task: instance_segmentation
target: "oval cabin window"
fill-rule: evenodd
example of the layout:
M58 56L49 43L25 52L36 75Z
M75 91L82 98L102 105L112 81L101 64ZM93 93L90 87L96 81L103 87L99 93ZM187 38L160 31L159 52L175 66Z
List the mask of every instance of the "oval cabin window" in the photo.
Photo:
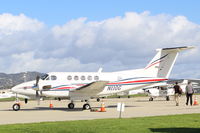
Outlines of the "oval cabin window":
M68 80L72 80L72 76L70 74L67 78Z
M74 80L79 80L79 77L78 76L74 76Z
M99 80L99 76L94 76L94 80Z
M56 80L58 78L54 75L52 75L51 78L51 80Z
M92 76L88 76L87 78L88 80L92 80Z
M85 80L85 76L81 76L81 80Z

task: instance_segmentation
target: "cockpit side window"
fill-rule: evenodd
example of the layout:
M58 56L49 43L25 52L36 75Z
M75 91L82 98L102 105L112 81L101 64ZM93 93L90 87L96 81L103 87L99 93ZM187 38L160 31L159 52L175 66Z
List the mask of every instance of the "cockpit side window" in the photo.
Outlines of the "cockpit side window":
M47 78L50 76L47 74L45 74L41 76L41 79L43 80L47 79L45 80L49 80Z
M52 75L51 78L51 80L56 80L58 78L54 75Z
M49 80L49 75L48 77L44 80Z

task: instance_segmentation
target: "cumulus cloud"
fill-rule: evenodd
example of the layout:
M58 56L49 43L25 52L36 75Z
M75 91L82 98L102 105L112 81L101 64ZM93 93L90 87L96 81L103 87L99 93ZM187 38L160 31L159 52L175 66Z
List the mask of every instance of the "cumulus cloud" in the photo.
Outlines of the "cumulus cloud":
M105 71L114 71L128 69L142 68L153 58L156 48L171 47L189 45L194 45L199 46L200 38L200 25L194 23L190 21L184 16L172 16L165 14L152 15L148 12L139 13L133 12L128 12L123 16L118 16L100 21L88 21L87 18L80 18L72 20L63 25L56 25L50 28L46 28L45 24L36 19L30 18L22 14L15 16L11 14L0 14L0 71L5 72L38 71L42 72L55 71L97 71L99 67L103 67ZM189 77L196 78L200 77L198 73L199 69L199 49L197 49L181 53L172 73L172 77L180 78Z
M39 20L29 18L24 15L25 14L21 14L17 16L14 16L14 15L7 13L5 13L0 15L0 33L3 34L7 35L15 33L22 31L35 32L42 28L44 25L43 23L38 21Z

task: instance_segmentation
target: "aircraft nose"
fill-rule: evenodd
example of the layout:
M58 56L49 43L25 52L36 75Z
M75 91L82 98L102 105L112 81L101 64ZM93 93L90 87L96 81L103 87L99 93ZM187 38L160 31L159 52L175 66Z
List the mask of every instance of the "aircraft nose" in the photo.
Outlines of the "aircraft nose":
M18 84L20 85L17 85L11 88L11 91L17 93L18 93L18 90L19 92L22 88L23 87L22 84Z
M15 86L11 88L12 93L13 92L17 92L18 87L16 86Z

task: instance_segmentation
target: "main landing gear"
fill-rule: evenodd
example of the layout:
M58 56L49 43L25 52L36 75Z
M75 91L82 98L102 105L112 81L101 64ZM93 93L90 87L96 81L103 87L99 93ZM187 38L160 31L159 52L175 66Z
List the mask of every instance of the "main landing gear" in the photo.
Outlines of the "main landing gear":
M84 104L82 109L84 110L88 110L92 108L91 107L89 103L88 102ZM75 105L72 100L71 103L68 104L68 108L70 109L74 109Z
M169 101L170 100L169 96L166 96L166 101Z
M73 102L72 102L68 104L68 108L70 109L74 109L75 106Z
M149 101L153 101L153 97L151 97L150 96Z
M100 98L97 98L97 102L100 102Z
M170 101L170 97L168 96L166 96L166 101ZM153 101L153 97L151 97L150 96L149 101Z
M88 110L92 107L89 106L91 105L87 103L83 105L83 110Z

